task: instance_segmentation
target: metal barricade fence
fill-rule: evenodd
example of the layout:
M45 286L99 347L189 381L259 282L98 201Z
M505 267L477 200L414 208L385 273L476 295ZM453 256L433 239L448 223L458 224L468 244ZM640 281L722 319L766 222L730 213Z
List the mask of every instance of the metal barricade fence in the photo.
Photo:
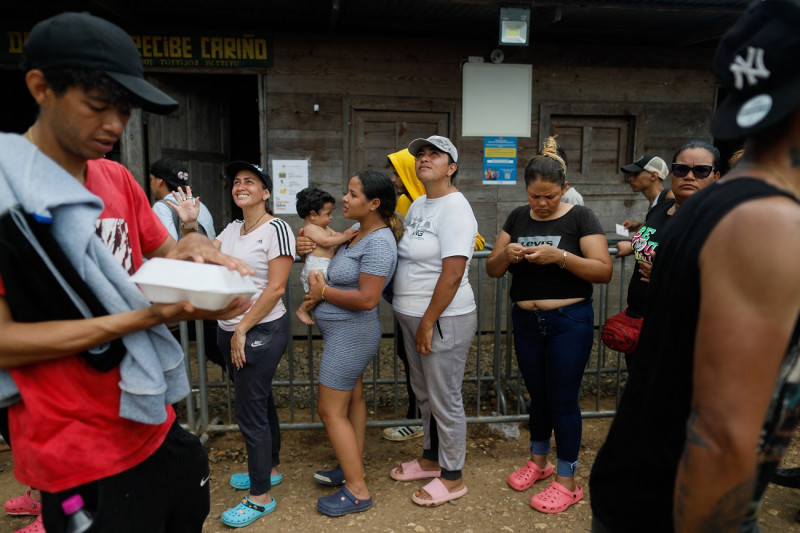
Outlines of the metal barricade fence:
M490 251L474 253L470 270L470 278L476 298L479 327L469 355L462 388L468 423L514 423L528 420L525 386L518 371L513 351L513 334L511 326L511 303L508 297L509 274L493 281L485 272L485 263ZM610 284L599 284L594 286L595 342L585 371L581 392L582 417L613 417L627 375L622 354L612 351L600 342L600 327L607 317L625 308L625 295L628 277L626 258L614 260L614 275ZM215 365L214 370L221 375L219 379L209 380L202 321L195 321L196 339L193 351L186 322L180 324L180 331L187 372L192 384L192 391L185 400L185 413L179 413L183 426L205 440L209 434L238 430L234 417L232 403L233 385L227 375ZM283 412L281 429L314 429L323 427L316 414L316 369L323 345L319 336L310 325L304 338L290 335L289 343L272 385L278 409ZM381 350L364 372L364 391L369 413L367 427L384 427L419 424L418 420L401 416L407 409L406 383L396 349L396 330L390 336L384 335ZM294 320L294 307L300 300L288 286L284 300L290 317ZM613 245L609 250L613 257L617 250Z

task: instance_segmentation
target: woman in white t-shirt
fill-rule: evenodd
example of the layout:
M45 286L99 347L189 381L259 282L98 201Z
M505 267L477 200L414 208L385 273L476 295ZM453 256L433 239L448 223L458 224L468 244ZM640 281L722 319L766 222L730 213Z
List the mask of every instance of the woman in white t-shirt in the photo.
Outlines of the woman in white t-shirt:
M412 496L414 502L423 506L435 506L462 497L468 491L462 476L466 450L466 421L461 392L466 357L477 327L476 306L467 275L477 233L477 224L469 203L453 184L458 168L458 152L449 139L437 135L424 139L416 139L409 146L409 152L416 157L415 169L418 177L425 186L426 194L416 199L410 207L405 219L405 232L398 245L398 265L394 279L392 304L403 335L409 361L411 383L417 398L423 422L424 436L422 457L405 463L390 472L394 479L408 481L435 478Z
M253 304L247 312L231 320L219 321L217 344L225 359L229 371L235 378L235 405L237 421L245 440L248 457L248 473L234 473L229 482L235 489L249 489L249 494L235 507L222 514L222 521L227 525L235 527L245 526L275 509L276 503L269 493L271 487L283 481L276 468L279 463L280 437L278 416L272 392L272 378L288 343L289 322L282 299L294 258L295 246L294 237L287 223L273 216L267 206L272 184L269 175L256 165L237 160L226 166L226 175L233 181L232 193L234 201L243 211L243 220L231 222L213 242L225 253L242 260L254 270L253 279L257 288Z

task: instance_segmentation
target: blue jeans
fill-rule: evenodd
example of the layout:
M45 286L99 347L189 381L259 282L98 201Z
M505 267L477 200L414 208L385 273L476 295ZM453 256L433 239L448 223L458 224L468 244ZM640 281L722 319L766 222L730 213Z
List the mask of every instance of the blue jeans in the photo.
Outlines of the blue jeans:
M594 318L591 298L578 303L547 311L540 310L528 311L514 306L512 312L515 348L518 365L531 399L529 414L532 453L543 456L549 452L551 435L555 434L558 459L558 475L570 477L575 474L582 433L582 420L578 400L583 374L592 348L594 335Z

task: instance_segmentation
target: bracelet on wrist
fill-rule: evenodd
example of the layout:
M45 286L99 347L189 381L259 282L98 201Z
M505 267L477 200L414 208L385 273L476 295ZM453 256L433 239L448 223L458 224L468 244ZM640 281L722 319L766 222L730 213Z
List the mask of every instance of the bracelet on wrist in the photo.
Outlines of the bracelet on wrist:
M324 300L325 300L324 294L326 287L327 289L327 284L322 288L321 295L321 299Z
M183 226L180 228L184 231L191 232L196 232L200 229L199 228L198 226L191 227Z
M560 266L561 269L563 269L566 267L567 261L567 251L565 250L563 250L563 262Z

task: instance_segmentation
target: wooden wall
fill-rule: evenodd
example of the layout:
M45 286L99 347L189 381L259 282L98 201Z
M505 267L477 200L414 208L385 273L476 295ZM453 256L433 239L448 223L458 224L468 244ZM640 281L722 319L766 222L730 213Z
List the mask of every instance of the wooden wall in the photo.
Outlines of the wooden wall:
M525 201L524 186L491 186L482 184L482 138L461 138L460 62L476 52L474 43L408 42L393 40L336 39L285 37L275 37L275 64L266 74L266 117L268 133L266 148L269 159L300 158L309 160L310 182L339 195L350 173L360 169L348 167L353 143L350 119L357 102L370 102L371 108L391 110L406 109L455 110L450 135L460 152L458 186L471 201L482 233L492 243L507 212ZM558 63L552 54L546 57L551 64L540 63L541 57L533 57L533 96L532 139L519 139L519 171L540 146L540 116L543 108L569 106L574 113L627 114L635 117L633 158L645 151L656 153L669 162L676 147L693 137L710 140L709 125L715 98L715 83L709 69L569 65L576 62L571 56ZM616 175L599 180L591 176L575 176L571 183L584 195L588 205L598 213L607 231L613 232L615 221L642 216L647 204L641 195L632 195L617 169ZM682 61L674 53L670 58L675 64ZM313 113L313 104L319 104L320 113ZM300 220L289 219L293 226L299 227ZM383 161L373 164L382 169Z
M353 133L353 109L362 106L377 110L396 111L405 109L452 112L450 135L460 152L458 186L471 202L482 234L492 244L510 210L526 202L522 171L529 158L536 154L549 125L541 123L543 116L547 121L553 112L593 116L620 115L632 117L630 158L607 167L602 176L571 173L571 181L598 215L610 238L614 238L614 224L628 218L643 218L647 205L642 195L632 194L617 168L648 152L656 153L669 162L675 149L690 138L710 139L709 125L717 91L710 69L710 54L655 49L651 55L642 50L630 51L545 50L541 55L532 49L509 54L514 62L533 64L533 95L532 138L519 140L519 182L514 186L482 185L482 138L461 138L461 61L492 48L491 43L346 39L329 40L317 37L277 36L274 41L275 62L265 75L267 136L266 149L269 159L300 158L309 160L310 184L330 190L338 200L350 173L360 169L351 167L352 151L359 149ZM296 230L303 224L295 215L286 218ZM348 225L340 215L333 225L338 230ZM490 330L493 315L487 314L482 327ZM491 302L492 281L483 283L488 290L486 303ZM383 170L383 161L372 161L370 165ZM421 134L400 132L411 139ZM319 104L320 113L313 113L313 104ZM617 280L611 294L619 289ZM384 154L404 147L399 145Z
M625 49L602 47L555 47L534 43L531 47L506 50L506 62L533 64L532 138L519 138L518 183L512 186L482 185L483 138L461 138L461 64L470 56L487 56L496 43L437 39L408 41L399 38L278 35L274 37L274 65L261 74L258 93L244 95L240 78L231 78L229 99L252 98L259 103L251 121L260 122L262 162L270 168L273 159L308 159L310 184L330 191L337 199L337 208L349 176L365 167L385 170L385 155L407 146L408 140L437 131L449 135L460 152L458 186L472 204L482 234L493 243L509 211L527 201L521 172L528 160L538 152L544 137L556 132L571 158L568 179L598 216L610 239L615 239L614 224L628 218L643 219L647 204L642 196L631 192L618 169L646 152L658 154L669 162L676 147L693 138L710 139L709 126L717 91L710 68L713 51L650 46ZM494 282L483 276L482 291L485 305L494 301ZM293 307L300 301L299 267L292 277ZM340 231L350 225L337 209L332 227ZM391 311L383 303L384 331L392 331ZM494 315L488 308L480 328L492 330ZM283 216L296 232L303 222L295 215ZM196 73L171 71L186 79L189 88ZM610 290L614 302L620 283L616 273ZM226 225L224 213L214 213L219 230ZM238 125L251 119L236 116ZM209 128L218 128L217 120L210 120ZM297 323L295 335L306 331ZM470 275L477 285L475 267Z

